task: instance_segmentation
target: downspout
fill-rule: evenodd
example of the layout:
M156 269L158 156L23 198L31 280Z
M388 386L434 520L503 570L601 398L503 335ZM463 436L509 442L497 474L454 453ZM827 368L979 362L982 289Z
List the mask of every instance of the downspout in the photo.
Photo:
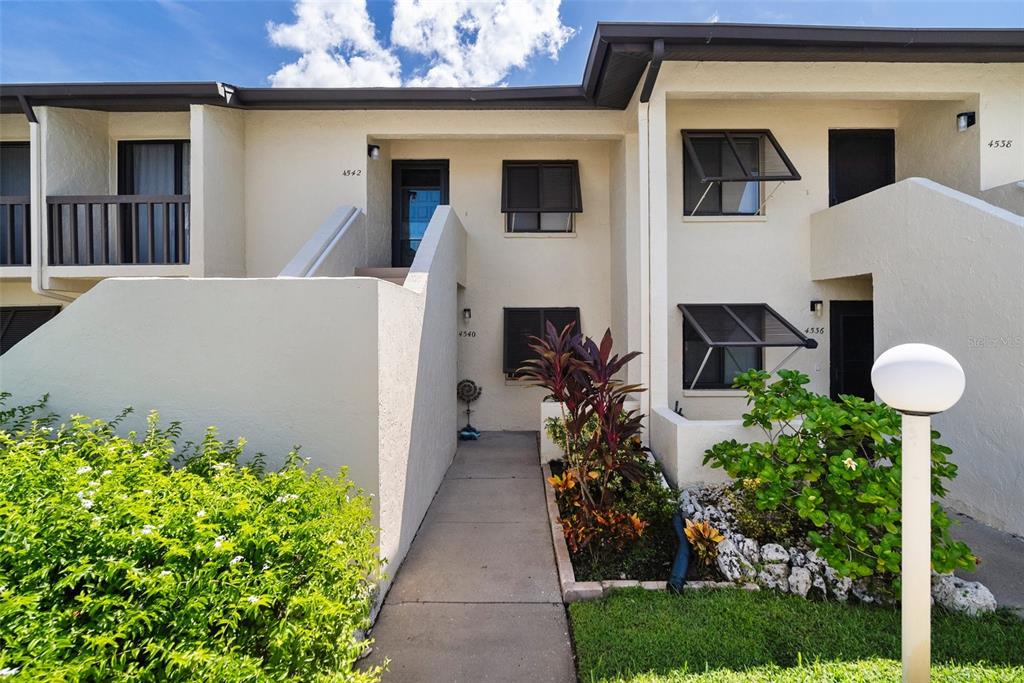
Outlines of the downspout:
M31 266L31 290L41 296L67 303L73 302L75 298L60 294L45 287L43 273L45 253L43 247L45 216L45 196L42 179L42 143L41 126L31 106L25 97L19 96L19 102L29 122L30 136L30 176L29 217L31 232L30 262Z

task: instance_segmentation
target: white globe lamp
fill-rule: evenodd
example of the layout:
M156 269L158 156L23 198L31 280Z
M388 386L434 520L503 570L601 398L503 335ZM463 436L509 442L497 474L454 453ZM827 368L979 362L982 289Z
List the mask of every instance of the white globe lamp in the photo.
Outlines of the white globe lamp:
M945 411L954 405L964 393L965 381L963 369L953 356L941 349L927 344L911 343L893 347L879 356L872 367L871 378L875 390L882 401L902 413L901 507L902 529L901 602L903 681L928 683L930 675L931 550L931 415Z
M945 411L954 405L962 395L965 387L965 377L961 366L951 354L935 346L917 343L908 343L891 348L879 356L872 367L871 378L875 390L882 401L901 412L917 415L929 415Z

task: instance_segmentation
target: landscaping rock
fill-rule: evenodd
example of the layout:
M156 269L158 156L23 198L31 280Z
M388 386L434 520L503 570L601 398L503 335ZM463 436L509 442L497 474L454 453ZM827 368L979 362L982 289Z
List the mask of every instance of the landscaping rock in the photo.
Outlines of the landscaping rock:
M782 592L789 592L789 586L790 567L788 563L771 563L765 564L757 575L757 581L766 587L778 590Z
M790 554L784 547L778 544L770 543L761 547L761 557L764 562L773 563L789 563L790 559Z
M719 544L716 562L719 570L728 581L734 582L755 577L756 573L754 566L743 556L732 541L728 538Z
M681 492L680 505L686 519L708 522L726 538L718 546L717 568L726 580L733 583L746 583L797 595L846 602L852 597L860 602L885 605L892 604L893 597L884 592L884 586L877 586L866 580L853 581L849 578L840 576L815 550L800 546L800 540L793 539L797 546L787 547L777 543L763 543L739 533L731 498L726 494L727 486L718 484L692 487ZM991 593L981 583L965 581L952 575L936 576L933 580L933 600L951 610L972 614L992 611L997 604Z
M993 594L981 583L964 580L951 574L932 574L932 596L935 602L950 610L965 613L971 616L976 616L982 613L993 612L997 605Z
M802 597L806 597L812 586L812 576L808 569L801 567L793 567L788 578L789 591Z
M761 562L760 546L756 540L743 537L741 541L737 544L741 553L752 565Z

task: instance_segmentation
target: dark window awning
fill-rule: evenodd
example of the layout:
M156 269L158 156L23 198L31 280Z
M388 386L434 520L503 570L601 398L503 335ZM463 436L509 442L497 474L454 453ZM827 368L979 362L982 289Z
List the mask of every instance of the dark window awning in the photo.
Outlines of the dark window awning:
M817 341L807 337L766 303L742 304L677 304L684 317L709 348L691 385L691 389L695 387L714 348L740 348L793 347L793 351L784 358L771 372L780 367L801 348L813 349L818 346Z
M800 175L770 130L683 130L682 135L686 152L703 183L716 182L800 181Z

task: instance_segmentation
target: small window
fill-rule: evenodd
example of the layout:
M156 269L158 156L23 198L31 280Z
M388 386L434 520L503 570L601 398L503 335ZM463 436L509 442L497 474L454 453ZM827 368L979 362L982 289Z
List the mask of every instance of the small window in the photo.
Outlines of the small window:
M579 308L570 307L566 308L504 308L504 337L503 372L508 376L514 376L527 360L534 357L534 353L529 346L529 337L543 337L548 321L560 332L569 323L574 323L574 331L580 332L580 317Z
M567 161L503 161L502 212L506 214L506 231L515 233L572 232L574 228L574 213L583 212L577 160Z
M0 307L0 355L6 352L60 312L60 306L28 306L24 307Z
M800 176L770 131L764 130L747 131L683 131L684 153L684 211L685 215L760 215L763 210L763 183L767 181L799 180Z
M684 389L727 389L732 387L733 380L736 375L751 369L763 369L763 351L762 347L734 346L711 347L702 338L689 320L684 319L683 332L683 343ZM734 309L739 317L749 326L759 326L758 314L737 305Z
M736 375L751 369L764 369L763 349L769 347L790 347L794 349L783 362L801 348L817 348L817 342L805 336L766 303L751 304L678 304L683 316L683 377L685 389L717 389L730 388Z

